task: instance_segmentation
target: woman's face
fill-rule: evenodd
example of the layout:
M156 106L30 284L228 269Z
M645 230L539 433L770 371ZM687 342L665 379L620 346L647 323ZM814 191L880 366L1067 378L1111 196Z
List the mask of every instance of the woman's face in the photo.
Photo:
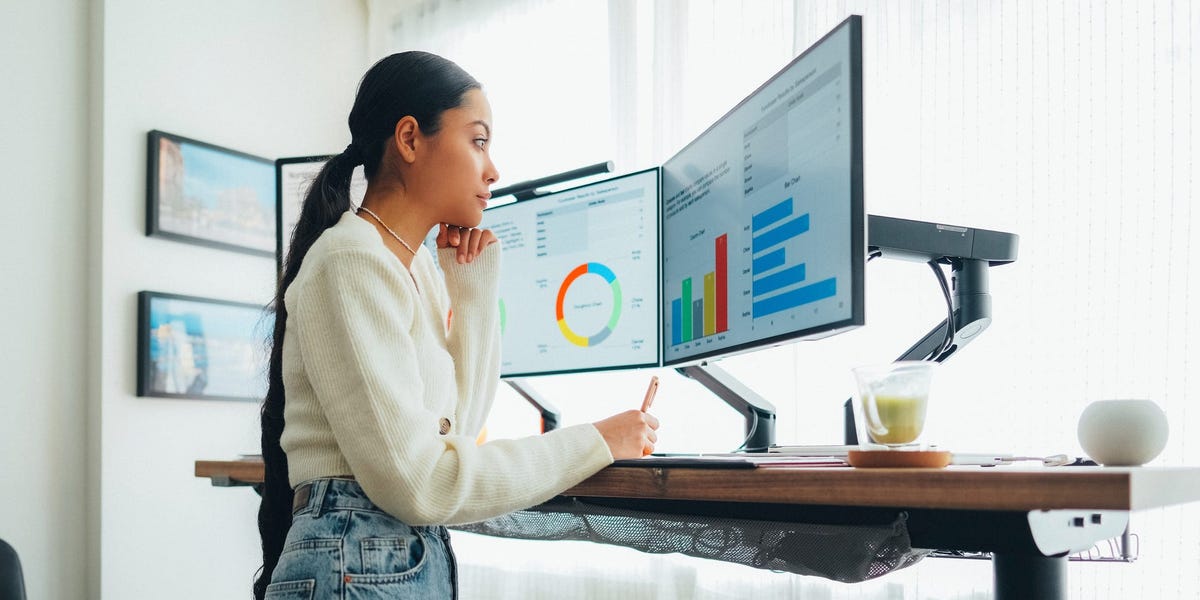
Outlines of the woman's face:
M462 106L442 112L440 129L435 135L422 137L426 152L420 153L425 162L419 170L420 177L409 183L419 187L420 197L428 199L439 222L466 227L475 227L480 223L490 195L489 187L499 179L499 174L490 157L492 117L489 103L481 90L474 89L465 93Z

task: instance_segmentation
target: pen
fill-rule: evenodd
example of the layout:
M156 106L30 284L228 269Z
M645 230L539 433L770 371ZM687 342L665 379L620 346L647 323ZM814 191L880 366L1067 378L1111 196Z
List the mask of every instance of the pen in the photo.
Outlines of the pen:
M646 412L650 407L655 397L658 385L658 376L652 376L641 407L641 412Z

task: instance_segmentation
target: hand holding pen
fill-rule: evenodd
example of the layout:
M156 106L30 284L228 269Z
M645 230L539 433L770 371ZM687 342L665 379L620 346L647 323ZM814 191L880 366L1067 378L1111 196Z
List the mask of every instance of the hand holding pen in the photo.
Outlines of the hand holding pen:
M652 453L657 439L658 419L645 411L649 408L657 391L658 381L657 377L652 377L640 410L628 410L593 424L605 440L614 459L622 459L639 458Z

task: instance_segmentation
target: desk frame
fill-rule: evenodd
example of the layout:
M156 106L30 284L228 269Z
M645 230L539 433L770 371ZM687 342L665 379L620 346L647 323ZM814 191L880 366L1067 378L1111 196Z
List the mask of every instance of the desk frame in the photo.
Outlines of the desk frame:
M693 515L737 516L762 520L839 524L890 522L899 510L907 513L913 547L992 552L995 599L1065 599L1067 554L1121 534L1131 512L1200 500L1200 468L1111 468L1089 467L1029 468L1007 467L953 467L939 470L903 469L799 468L715 469L610 467L563 493L564 497L625 508ZM214 485L255 485L264 479L261 461L237 461L195 461L195 476L212 479Z

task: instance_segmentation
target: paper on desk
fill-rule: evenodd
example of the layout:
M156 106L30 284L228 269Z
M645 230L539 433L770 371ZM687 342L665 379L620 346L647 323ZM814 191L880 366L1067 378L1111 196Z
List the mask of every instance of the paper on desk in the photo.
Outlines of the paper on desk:
M752 456L747 456L746 459L754 463L756 467L838 467L849 466L844 458L833 456L798 456L779 454L778 455Z

